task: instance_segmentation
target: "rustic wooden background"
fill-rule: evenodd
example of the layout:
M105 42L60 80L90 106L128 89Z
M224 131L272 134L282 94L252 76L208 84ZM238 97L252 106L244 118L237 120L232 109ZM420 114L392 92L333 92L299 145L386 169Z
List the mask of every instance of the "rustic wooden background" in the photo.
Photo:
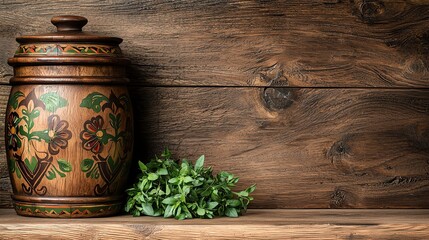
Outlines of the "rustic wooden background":
M3 0L0 4L0 118L4 119L5 106L10 88L7 83L13 72L6 62L17 47L14 37L56 30L49 22L52 16L63 14L84 15L90 20L85 30L124 38L121 48L133 63L130 67L131 87L137 120L135 158L145 159L167 146L179 156L189 156L192 160L204 153L208 163L218 170L228 170L240 176L241 186L257 183L253 208L429 208L429 0L366 0L214 1L203 0L185 1L107 1L97 0L83 1L67 0L45 1ZM10 188L5 159L4 138L0 140L0 207L11 207ZM4 124L1 120L0 127L4 133Z

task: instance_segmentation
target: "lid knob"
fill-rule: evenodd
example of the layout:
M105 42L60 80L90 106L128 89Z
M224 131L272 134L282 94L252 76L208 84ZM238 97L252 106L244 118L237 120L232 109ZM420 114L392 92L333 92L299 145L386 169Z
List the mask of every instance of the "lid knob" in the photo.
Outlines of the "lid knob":
M62 15L60 16L54 16L51 20L52 24L56 26L58 32L71 31L82 31L82 27L86 25L88 21L85 17L70 15Z

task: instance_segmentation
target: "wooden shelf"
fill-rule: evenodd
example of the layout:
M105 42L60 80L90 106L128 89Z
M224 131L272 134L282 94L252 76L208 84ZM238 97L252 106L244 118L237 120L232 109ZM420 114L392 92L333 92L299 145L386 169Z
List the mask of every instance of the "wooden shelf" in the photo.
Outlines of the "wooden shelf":
M352 209L305 209L290 210L268 209L250 209L246 215L239 218L218 218L210 220L197 219L180 221L169 219L146 217L118 216L105 218L81 219L52 219L34 218L17 216L12 209L0 209L0 239L15 239L19 238L32 239L148 239L235 239L239 238L252 239L354 239L408 239L423 239L429 237L429 209L396 209L392 210Z

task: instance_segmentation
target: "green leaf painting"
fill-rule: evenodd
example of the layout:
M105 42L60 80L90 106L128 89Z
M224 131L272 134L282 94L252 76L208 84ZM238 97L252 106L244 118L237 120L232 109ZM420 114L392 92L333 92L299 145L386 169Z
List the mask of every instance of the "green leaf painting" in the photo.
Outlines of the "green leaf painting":
M109 166L109 167L112 172L115 170L116 166L115 162L114 161L110 155L107 161Z
M58 161L57 159L58 167L57 169L55 166L56 165L51 165L51 167L45 175L48 180L52 180L59 176L63 178L66 177L66 172L70 172L72 171L72 167L71 163L64 159L59 159Z
M13 158L9 158L11 159L8 159L8 168L11 173L14 173L16 169L16 162Z
M67 106L68 104L67 100L60 96L58 93L54 92L49 92L40 96L40 100L45 104L46 108L46 110L50 112L54 112L59 108L61 108Z
M38 164L38 162L36 158L36 157L33 156L33 158L32 156L30 161L27 157L24 161L24 163L28 169L33 173L36 168Z
M80 167L82 171L86 173L85 175L87 178L98 179L99 177L99 171L97 165L93 159L87 158L81 161Z
M52 180L56 178L56 176L55 171L48 171L47 175L46 173L46 177L48 180Z
M52 167L57 174L61 177L65 177L66 176L63 172L59 170L53 165Z
M95 160L91 159L87 158L88 159L84 159L81 163L81 169L83 172L87 172L93 167L94 161Z
M16 169L16 173L18 178L21 179L22 175L20 170L17 166Z
M18 178L20 179L21 177L21 173L19 167L17 166L18 164L16 160L12 158L9 161L9 170L11 173L15 173L16 172Z
M35 131L30 134L31 135L31 139L32 139L39 140L37 141L43 140L48 143L50 142L51 138L49 137L48 130L45 130L41 131Z
M58 161L58 165L61 171L64 172L71 172L72 170L72 168L71 163L63 159L59 159Z
M89 109L91 109L97 113L101 111L101 103L104 101L108 101L109 99L104 95L98 92L94 92L90 94L85 98L83 99L80 105L80 107L85 107Z
M8 105L12 106L13 109L16 109L18 106L18 98L26 96L20 91L17 91L12 94L11 95L9 99Z

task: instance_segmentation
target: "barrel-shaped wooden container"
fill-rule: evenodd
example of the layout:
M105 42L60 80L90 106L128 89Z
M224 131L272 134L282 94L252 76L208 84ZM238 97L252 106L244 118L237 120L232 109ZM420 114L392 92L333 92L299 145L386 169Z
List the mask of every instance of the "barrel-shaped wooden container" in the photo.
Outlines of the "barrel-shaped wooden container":
M14 77L9 81L13 86L9 98L6 116L6 143L9 171L13 189L13 198L16 211L19 215L46 217L92 217L113 215L121 211L127 177L131 163L133 140L133 120L130 97L126 87L125 67L129 61L122 56L119 46L123 39L100 36L82 32L82 28L87 22L86 18L75 16L60 16L52 18L52 23L57 26L57 32L40 35L18 37L19 46L14 57L9 59L9 64L14 67Z

